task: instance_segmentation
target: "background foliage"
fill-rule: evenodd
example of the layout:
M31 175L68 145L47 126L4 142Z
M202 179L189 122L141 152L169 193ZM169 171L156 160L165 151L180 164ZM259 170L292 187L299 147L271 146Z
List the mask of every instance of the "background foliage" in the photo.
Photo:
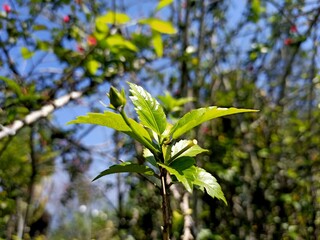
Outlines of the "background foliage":
M0 18L1 33L0 38L0 126L9 126L16 120L23 120L23 127L14 135L6 134L0 141L0 238L7 239L17 236L42 235L42 239L85 239L89 237L99 239L159 239L160 233L158 195L152 185L138 176L119 176L99 186L89 183L102 163L96 159L103 157L104 169L120 158L143 162L141 146L118 134L111 135L114 143L109 145L107 151L97 151L98 147L88 146L84 140L95 129L78 127L68 128L58 123L59 114L46 115L31 122L25 119L31 113L52 104L54 100L77 90L84 96L81 101L73 98L77 106L87 106L92 111L102 112L103 106L96 104L107 91L109 84L120 85L127 81L143 85L154 94L162 94L161 100L166 106L167 114L177 117L192 109L211 105L260 109L259 114L234 116L213 121L202 126L190 134L190 138L197 138L200 145L211 150L197 160L202 167L217 177L228 203L228 207L198 191L194 197L184 195L179 188L173 189L174 237L205 239L318 239L320 222L319 190L319 93L319 28L320 4L316 1L291 0L287 1L260 0L244 1L183 0L167 1L54 1L16 1L3 2ZM62 170L69 173L69 181L61 196L52 190L52 173ZM170 95L176 98L189 98L195 100L182 105L171 99ZM56 199L54 207L47 200ZM83 232L79 233L79 225Z

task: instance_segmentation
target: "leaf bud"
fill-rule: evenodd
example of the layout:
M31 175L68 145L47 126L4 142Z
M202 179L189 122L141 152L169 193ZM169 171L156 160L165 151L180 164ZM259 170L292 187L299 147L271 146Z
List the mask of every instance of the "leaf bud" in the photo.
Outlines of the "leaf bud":
M125 106L126 102L125 92L123 88L121 91L121 93L115 88L111 86L109 93L110 103L111 107L115 109L117 109L121 107Z

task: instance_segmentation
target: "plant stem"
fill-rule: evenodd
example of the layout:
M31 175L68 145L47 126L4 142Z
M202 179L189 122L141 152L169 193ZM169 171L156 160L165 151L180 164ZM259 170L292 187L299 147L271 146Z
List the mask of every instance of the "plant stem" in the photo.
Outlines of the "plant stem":
M159 150L155 148L152 144L140 136L140 135L131 124L123 108L119 111L119 112L126 123L139 140L140 144L141 143L153 153L155 157L156 156L160 154Z
M170 238L171 225L172 225L170 209L170 202L168 194L167 172L163 167L161 170L161 186L162 204L163 224L163 240L169 240Z

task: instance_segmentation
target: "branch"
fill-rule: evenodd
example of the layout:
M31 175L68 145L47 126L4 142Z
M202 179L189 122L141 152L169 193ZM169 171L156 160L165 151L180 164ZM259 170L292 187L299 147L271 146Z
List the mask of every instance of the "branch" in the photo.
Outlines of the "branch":
M295 47L295 48L290 58L286 67L283 75L280 81L280 86L281 86L278 100L277 101L277 105L282 106L282 108L284 104L284 100L286 93L286 91L287 79L290 74L292 70L293 63L300 49L302 42L299 42ZM310 23L308 28L304 35L306 38L310 35L314 26L317 22L320 16L320 8L318 8L314 18Z
M189 193L187 192L183 194L182 201L180 204L181 209L184 215L184 219L183 236L180 238L183 240L193 240L194 238L192 234L192 229L191 231L193 224L193 220L191 214L192 211L189 206Z
M25 117L23 120L15 120L12 124L8 126L4 126L0 124L0 128L3 129L0 132L0 139L10 135L15 135L17 132L19 130L26 125L29 125L35 122L41 118L46 117L55 110L61 107L62 107L68 103L72 100L77 99L82 96L83 92L78 91L74 91L54 100L53 101L53 102L42 107L40 110L34 111L27 115Z

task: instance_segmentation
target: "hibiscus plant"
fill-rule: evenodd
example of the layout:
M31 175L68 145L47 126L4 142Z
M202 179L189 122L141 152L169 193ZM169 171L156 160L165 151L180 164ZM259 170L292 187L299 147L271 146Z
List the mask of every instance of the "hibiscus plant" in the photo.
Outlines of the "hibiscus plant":
M68 124L92 124L104 126L126 134L143 145L144 149L143 154L146 160L145 164L140 164L132 162L124 162L112 166L100 173L94 180L110 174L126 172L149 176L154 176L160 184L162 200L163 226L163 239L169 239L171 222L170 202L168 192L171 184L181 183L187 191L191 192L195 186L204 192L204 190L213 198L218 198L227 204L226 200L220 186L214 177L202 168L196 166L195 157L199 154L209 151L199 146L196 139L180 139L188 132L197 126L212 119L232 114L248 112L255 112L258 110L231 108L221 108L214 106L196 109L189 112L173 123L167 118L163 106L148 92L140 86L129 82L131 97L130 98L134 106L138 116L139 122L127 116L125 109L127 101L124 90L120 91L113 87L111 87L108 95L110 99L109 111L102 113L89 113L84 116L79 116Z

